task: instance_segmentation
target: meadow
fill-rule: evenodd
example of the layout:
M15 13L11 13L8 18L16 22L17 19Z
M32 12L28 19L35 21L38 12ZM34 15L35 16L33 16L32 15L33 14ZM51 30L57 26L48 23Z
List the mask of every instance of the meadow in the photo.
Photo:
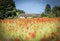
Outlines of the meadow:
M60 18L23 18L25 19L20 18L18 19L10 19L0 20L0 41L60 41Z

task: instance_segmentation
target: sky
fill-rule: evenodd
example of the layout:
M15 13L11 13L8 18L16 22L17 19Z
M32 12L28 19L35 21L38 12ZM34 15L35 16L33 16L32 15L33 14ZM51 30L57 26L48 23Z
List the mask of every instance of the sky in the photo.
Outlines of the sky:
M50 4L52 8L53 7L56 5L56 6L60 6L60 0L14 0L16 5L16 8L22 10L23 10L27 13L35 13L36 14L44 12L44 11L46 4Z

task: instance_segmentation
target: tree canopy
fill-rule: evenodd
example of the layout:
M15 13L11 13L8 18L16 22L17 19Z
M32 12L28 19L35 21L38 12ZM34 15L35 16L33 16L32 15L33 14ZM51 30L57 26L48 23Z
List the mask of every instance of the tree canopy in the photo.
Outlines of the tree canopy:
M46 14L50 14L51 10L51 8L50 4L47 4L45 8L45 12Z
M13 0L0 0L0 19L3 19L6 18L10 16L11 17L13 14L16 14L14 10L16 9L15 2ZM9 11L11 15L9 15ZM12 14L11 13L12 13ZM8 15L9 15L9 16Z
M57 15L56 16L56 17L60 17L60 6L54 6L52 10L53 14Z

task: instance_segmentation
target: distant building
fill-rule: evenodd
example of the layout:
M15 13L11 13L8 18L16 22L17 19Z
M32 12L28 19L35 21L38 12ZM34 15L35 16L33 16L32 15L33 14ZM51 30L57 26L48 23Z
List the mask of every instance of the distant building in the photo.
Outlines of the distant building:
M19 18L26 18L21 16L20 16Z
M23 13L19 15L19 18L31 18L35 16L39 17L41 15L39 14L27 14Z

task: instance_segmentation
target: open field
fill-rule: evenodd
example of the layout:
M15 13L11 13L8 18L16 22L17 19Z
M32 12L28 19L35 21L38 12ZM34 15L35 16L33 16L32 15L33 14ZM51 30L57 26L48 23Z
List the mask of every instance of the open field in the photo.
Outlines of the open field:
M60 18L31 18L23 19L19 18L21 19L10 19L0 20L0 41L60 41Z

